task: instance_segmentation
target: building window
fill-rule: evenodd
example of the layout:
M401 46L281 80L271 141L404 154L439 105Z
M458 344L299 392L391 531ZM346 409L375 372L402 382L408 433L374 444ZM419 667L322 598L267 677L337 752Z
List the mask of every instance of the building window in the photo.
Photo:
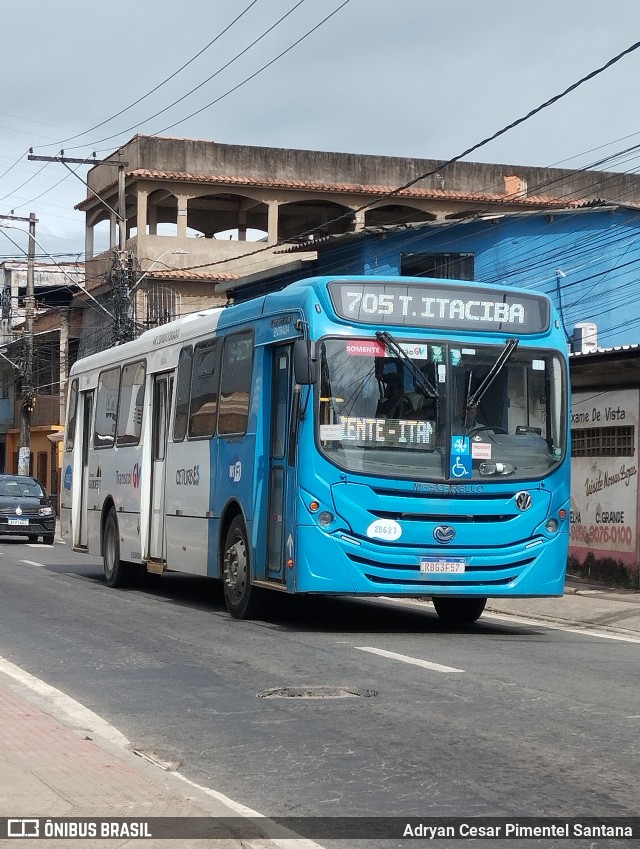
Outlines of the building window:
M572 457L611 457L634 456L635 450L635 426L620 426L618 427L600 427L580 429L571 429Z
M53 343L42 343L34 346L33 357L33 382L36 393L40 395L55 395L59 393L59 380L60 376L59 353L59 346Z
M400 273L404 276L439 278L465 280L474 280L474 254L470 253L405 253L400 256Z
M156 284L151 286L147 291L146 298L146 323L147 327L162 325L179 317L181 308L181 297L180 292L173 287L169 286Z

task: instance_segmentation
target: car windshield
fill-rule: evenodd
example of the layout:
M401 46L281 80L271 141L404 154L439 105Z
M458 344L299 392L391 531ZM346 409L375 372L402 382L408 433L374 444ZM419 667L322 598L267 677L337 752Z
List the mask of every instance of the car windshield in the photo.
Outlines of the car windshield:
M33 478L17 476L14 477L0 476L0 497L12 497L21 498L30 497L39 499L44 497L44 492L39 482Z
M564 457L566 378L561 358L553 352L526 348L514 344L476 345L392 339L395 344L387 345L382 337L375 339L324 339L319 346L321 376L317 408L319 444L327 457L341 467L355 472L423 480L486 480L492 478L529 479L545 475Z

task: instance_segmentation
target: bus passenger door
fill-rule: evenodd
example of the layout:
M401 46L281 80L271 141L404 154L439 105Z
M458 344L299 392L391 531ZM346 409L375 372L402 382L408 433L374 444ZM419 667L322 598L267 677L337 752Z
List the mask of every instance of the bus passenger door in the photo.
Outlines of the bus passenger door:
M272 411L270 446L268 510L268 539L266 576L268 580L286 583L285 561L292 556L295 533L295 513L293 500L290 494L294 489L295 467L288 465L292 395L292 345L280 345L273 350L272 403Z
M91 435L93 404L93 391L82 394L81 450L80 489L78 493L78 501L72 505L78 509L73 511L71 515L77 515L78 519L74 532L74 545L88 549L88 512L89 490L89 456L91 444Z
M152 405L151 471L150 502L148 558L156 560L164 560L166 556L165 545L165 500L164 496L166 467L165 463L173 378L172 374L165 373L154 377Z

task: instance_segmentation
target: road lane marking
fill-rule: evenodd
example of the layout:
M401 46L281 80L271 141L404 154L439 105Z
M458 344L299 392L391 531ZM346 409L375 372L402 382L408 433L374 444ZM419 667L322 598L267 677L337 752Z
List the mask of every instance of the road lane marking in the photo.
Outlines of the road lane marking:
M120 731L101 717L58 689L37 678L0 655L0 672L14 679L51 703L76 726L119 747L131 752L131 743ZM255 820L258 825L262 819L266 824L271 822L269 818L217 791L194 782L179 772L169 771L170 775L174 776L189 786L197 789L228 807L234 814ZM324 849L321 845L309 839L297 837L287 839L274 838L267 840L245 841L246 845L260 849L270 845L282 849Z
M433 662L428 661L373 647L355 647L356 649L391 659L398 660L405 663L411 664L435 671L450 673L463 673L465 670L453 667L446 666Z
M21 560L20 562L25 564L28 565L46 569L47 567L43 564L38 562L27 560Z
M537 627L590 637L640 644L640 637L603 630L594 625L586 626L579 623L574 624L560 623L538 618L529 618L516 614L485 612L481 620L495 619L505 622Z
M493 619L512 624L524 625L592 637L632 643L640 645L640 637L630 633L623 633L612 626L600 627L594 624L587 625L582 623L531 617L527 617L521 614L493 612L488 607L476 624L481 625L489 619ZM435 613L435 609L430 606L428 602L409 599L396 599L389 597L378 597L375 601L390 603L390 606L401 607L410 607L416 609Z
M201 791L222 803L239 816L256 820L256 825L260 825L261 820L266 821L265 825L271 822L270 818L244 805L217 791L197 783L178 772L171 773L188 785ZM282 839L276 838L260 839L249 841L245 840L243 845L264 849L268 846L275 846L281 849L324 849L319 844L309 839L299 837Z

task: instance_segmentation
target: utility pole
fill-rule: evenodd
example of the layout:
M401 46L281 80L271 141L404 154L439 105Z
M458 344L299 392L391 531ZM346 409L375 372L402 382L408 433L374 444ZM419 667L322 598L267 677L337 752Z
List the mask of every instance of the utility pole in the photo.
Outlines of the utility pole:
M112 266L107 276L113 295L113 316L114 322L112 338L113 345L117 345L135 338L135 329L132 317L131 301L132 265L131 258L126 250L126 233L127 229L125 183L125 169L129 163L119 159L103 159L99 160L94 157L86 159L65 157L62 150L59 156L41 156L30 153L27 158L33 161L58 162L62 164L85 185L88 190L118 219L119 231L119 242ZM109 206L92 188L69 167L69 163L74 164L88 164L92 166L101 165L118 167L118 212Z
M25 372L22 389L21 422L21 445L19 453L19 474L28 475L30 471L30 452L31 414L34 406L35 396L33 381L33 363L34 353L33 336L35 305L35 283L34 279L35 251L35 235L36 217L34 213L29 214L29 233L27 263L27 283L25 309L26 342L25 349Z
M35 232L37 220L35 213L30 213L28 218L19 216L9 215L2 216L2 220L9 220L27 222L29 226L28 237L27 262L27 280L25 304L25 328L23 332L23 350L22 359L20 425L20 445L18 459L18 475L29 475L30 469L30 454L31 414L34 406L35 396L33 381L33 359L34 355L33 338L33 331L35 308L35 284L34 280L35 264Z

